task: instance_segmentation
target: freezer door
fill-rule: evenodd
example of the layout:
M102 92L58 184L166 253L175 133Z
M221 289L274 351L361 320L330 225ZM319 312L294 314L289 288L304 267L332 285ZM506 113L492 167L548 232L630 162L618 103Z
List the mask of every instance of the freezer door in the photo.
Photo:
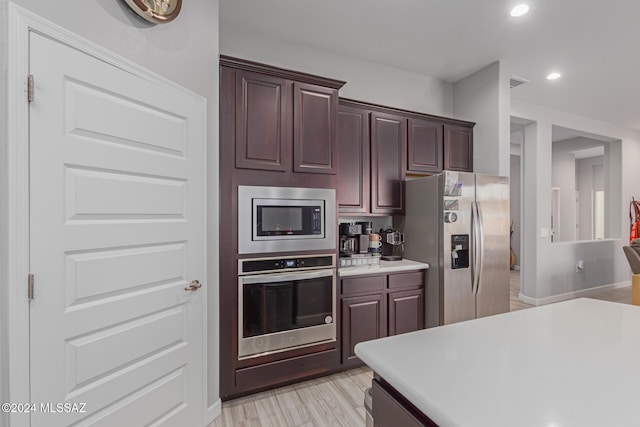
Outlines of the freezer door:
M475 194L474 174L470 173L445 171L444 176L443 207L444 215L439 220L443 227L443 278L441 292L441 324L448 324L476 318L476 297L472 290L473 257L472 250L472 242L471 209ZM469 246L466 253L464 247L465 235L468 240ZM468 259L468 263L463 262L465 255ZM455 213L455 222L451 215Z
M509 279L510 261L510 235L509 178L476 174L476 201L479 214L478 220L480 224L482 242L477 245L480 264L477 272L479 277L476 300L477 318L510 311Z

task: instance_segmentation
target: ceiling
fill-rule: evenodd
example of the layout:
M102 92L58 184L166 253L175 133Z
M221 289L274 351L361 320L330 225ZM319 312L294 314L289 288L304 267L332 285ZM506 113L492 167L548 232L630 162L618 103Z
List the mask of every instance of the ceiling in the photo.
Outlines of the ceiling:
M366 0L220 0L220 18L222 30L231 27L414 72L430 75L452 83L499 59L510 60L513 75L532 81L511 90L513 99L531 103L640 130L640 53L640 2L634 0ZM531 8L529 13L519 18L509 16L510 8L521 2L527 2ZM554 81L545 80L546 75L553 71L559 71L564 76Z

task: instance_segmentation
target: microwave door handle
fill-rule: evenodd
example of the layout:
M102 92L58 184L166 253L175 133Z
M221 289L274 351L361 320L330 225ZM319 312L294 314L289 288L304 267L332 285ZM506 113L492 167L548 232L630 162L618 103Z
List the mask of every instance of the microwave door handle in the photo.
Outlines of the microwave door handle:
M244 284L250 284L270 282L270 283L302 280L326 277L331 277L335 275L335 269L324 269L322 270L304 272L297 272L278 274L263 274L248 276L241 276L241 279Z

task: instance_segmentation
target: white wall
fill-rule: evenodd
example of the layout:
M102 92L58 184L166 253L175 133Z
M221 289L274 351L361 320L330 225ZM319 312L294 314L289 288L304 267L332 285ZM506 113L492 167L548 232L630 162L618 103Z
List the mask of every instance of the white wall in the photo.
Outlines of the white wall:
M608 123L555 111L512 100L512 116L535 121L525 129L524 158L523 231L523 294L534 303L543 303L557 296L599 286L629 282L631 272L621 247L628 242L628 204L631 196L640 194L640 182L637 178L637 167L634 163L640 158L640 132ZM609 144L609 167L613 171L605 185L612 190L606 199L611 208L607 223L613 236L622 236L622 239L610 239L588 242L551 243L549 237L541 237L541 230L550 228L550 200L551 176L550 170L552 146L552 124L621 140ZM585 267L581 273L574 272L577 259L584 259Z
M0 192L0 235L4 237L0 241L0 403L8 402L8 370L7 327L8 323L6 302L8 298L8 277L5 262L8 256L8 243L6 238L8 229L7 218L7 201L8 197L6 189L7 178L6 155L7 128L6 124L7 108L6 102L7 96L7 67L6 63L7 55L7 28L6 5L0 0L0 101L0 137L0 172L0 185L2 185ZM0 411L0 426L8 426L8 415Z
M583 137L578 137L552 143L552 186L560 189L560 217L558 241L591 240L593 237L583 237L590 234L591 214L587 218L584 211L591 212L592 172L582 178L577 168L578 164L574 152L579 150L605 146L608 147L610 143ZM585 188L584 198L580 197L580 206L577 211L576 207L575 192L580 189L578 178L588 181L588 188ZM576 231L576 218L580 221L580 235ZM600 157L601 165L605 163L604 157ZM613 236L619 236L618 232ZM589 221L583 223L582 220ZM583 224L587 227L582 227Z
M576 182L575 155L569 150L564 149L561 142L553 143L552 154L552 187L559 189L559 212L560 212L557 230L557 242L577 240L575 227L576 221L576 204L575 200Z
M579 193L579 202L578 221L579 227L577 240L590 240L594 239L593 217L594 209L594 202L593 197L594 191L604 190L604 156L597 156L576 160L576 188Z
M521 192L520 188L521 184L521 169L520 164L521 160L521 156L511 154L510 159L510 214L515 226L511 238L511 248L514 252L516 256L516 266L520 266L520 259L521 253L520 248L521 238L520 240L521 224L520 206L521 200Z
M217 229L218 225L218 160L218 54L218 0L191 0L184 2L181 13L174 22L162 25L153 25L136 16L122 0L59 0L55 1L33 0L14 0L15 4L26 9L171 80L206 98L208 105L208 137L209 167L208 187L209 191L208 218L209 251L208 258L209 329L210 333L208 371L209 404L219 402L218 381L218 261ZM0 73L2 85L0 92L2 103L0 107L0 145L2 154L6 148L6 89L7 57L5 48L7 35L7 26L0 15ZM5 331L0 329L0 391L0 401L7 402L5 375L7 371ZM5 304L6 280L2 280L0 290L0 304ZM0 0L0 8L3 16L7 8L7 0ZM6 217L6 203L3 204L2 220ZM3 199L7 182L5 176L3 180ZM2 234L6 235L7 224L3 222ZM0 307L0 313L6 313L6 305ZM6 324L6 319L0 319L2 327ZM3 174L6 169L3 155Z
M497 61L484 68L454 83L453 92L454 118L476 122L474 129L474 171L482 173L493 174L505 176L509 176L510 126L510 94L509 90L510 70L510 65L508 61Z
M453 101L451 84L430 76L404 71L380 64L365 61L305 46L246 32L242 32L220 21L220 53L227 55L280 67L340 80L347 82L340 91L340 96L347 98L425 113L449 117L453 116Z

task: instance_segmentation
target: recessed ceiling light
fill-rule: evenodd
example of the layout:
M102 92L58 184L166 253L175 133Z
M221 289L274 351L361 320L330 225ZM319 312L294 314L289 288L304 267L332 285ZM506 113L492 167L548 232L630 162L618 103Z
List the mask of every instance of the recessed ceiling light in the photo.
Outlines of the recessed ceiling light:
M512 9L510 13L512 17L517 17L521 16L525 14L529 11L529 6L525 4L519 4Z
M556 72L551 72L547 77L548 80L555 80L561 77L561 74Z

